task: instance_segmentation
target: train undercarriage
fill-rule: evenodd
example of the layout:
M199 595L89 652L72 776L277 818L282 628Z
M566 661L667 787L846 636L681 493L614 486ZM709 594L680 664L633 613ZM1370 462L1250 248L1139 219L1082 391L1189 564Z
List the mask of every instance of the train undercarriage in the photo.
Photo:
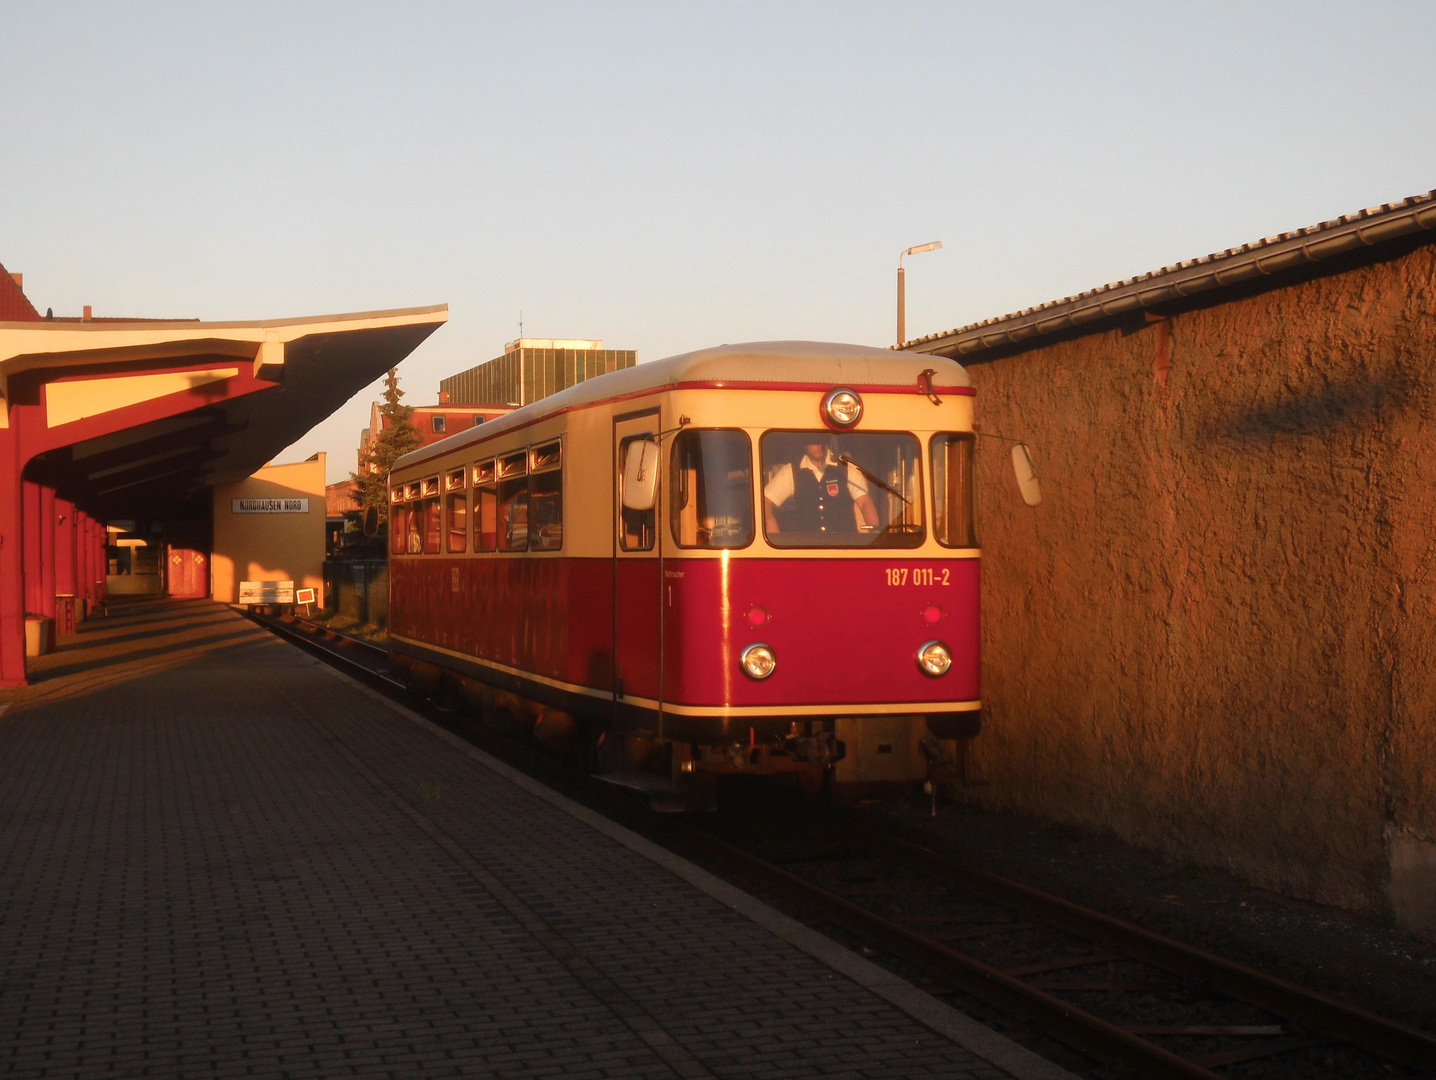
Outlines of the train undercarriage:
M663 732L641 719L580 708L564 708L398 653L391 656L391 672L404 679L412 692L445 711L465 711L490 728L512 738L527 740L608 782L644 794L653 808L662 811L700 811L717 809L717 785L725 778L742 776L792 779L810 799L848 803L891 794L896 789L921 787L935 807L940 791L969 785L969 746L981 727L980 711L937 715L898 714L788 718L767 717L714 738L712 721L684 730L682 721L665 723Z

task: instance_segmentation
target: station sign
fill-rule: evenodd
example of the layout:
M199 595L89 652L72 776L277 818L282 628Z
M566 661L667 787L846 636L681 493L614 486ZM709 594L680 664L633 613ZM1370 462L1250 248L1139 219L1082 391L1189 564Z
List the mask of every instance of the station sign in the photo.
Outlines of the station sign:
M309 498L284 498L280 499L264 498L233 498L232 503L232 513L309 513Z

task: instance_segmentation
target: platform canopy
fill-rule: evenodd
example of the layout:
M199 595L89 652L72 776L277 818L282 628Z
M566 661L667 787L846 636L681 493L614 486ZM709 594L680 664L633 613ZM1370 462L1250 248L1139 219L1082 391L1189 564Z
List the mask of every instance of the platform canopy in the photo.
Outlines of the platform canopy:
M39 481L96 517L143 517L197 494L203 488L247 477L410 352L447 319L447 306L255 322L123 322L25 321L0 324L0 429L9 429L25 479Z
M0 650L0 687L25 684L25 615L53 616L60 594L93 601L91 583L103 579L103 561L106 523L120 519L158 523L194 520L209 512L209 488L248 477L389 368L394 367L449 318L444 306L253 322L106 320L40 317L19 289L19 278L0 269Z

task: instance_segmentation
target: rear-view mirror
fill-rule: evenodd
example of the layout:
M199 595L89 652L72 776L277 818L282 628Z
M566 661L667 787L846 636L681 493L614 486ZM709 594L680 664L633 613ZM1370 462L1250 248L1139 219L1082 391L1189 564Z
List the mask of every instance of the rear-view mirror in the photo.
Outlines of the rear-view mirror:
M1029 506L1038 506L1041 502L1042 498L1039 480L1029 448L1025 444L1019 443L1012 447L1011 456L1019 490L1024 503Z
M644 438L633 441L627 444L623 466L623 484L622 503L627 510L646 511L653 508L656 498L659 456L659 446L656 441Z

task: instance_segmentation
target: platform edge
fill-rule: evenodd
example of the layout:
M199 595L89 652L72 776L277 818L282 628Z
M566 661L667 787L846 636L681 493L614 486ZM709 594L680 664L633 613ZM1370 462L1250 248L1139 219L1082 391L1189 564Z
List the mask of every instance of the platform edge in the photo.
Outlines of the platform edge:
M882 999L931 1030L1005 1071L1016 1080L1081 1080L1076 1075L975 1020L902 979L709 872L553 790L401 704L328 665L320 663L324 671L429 732L499 776L681 878L705 894ZM299 647L280 641L309 658Z

